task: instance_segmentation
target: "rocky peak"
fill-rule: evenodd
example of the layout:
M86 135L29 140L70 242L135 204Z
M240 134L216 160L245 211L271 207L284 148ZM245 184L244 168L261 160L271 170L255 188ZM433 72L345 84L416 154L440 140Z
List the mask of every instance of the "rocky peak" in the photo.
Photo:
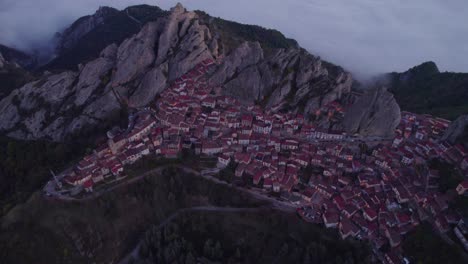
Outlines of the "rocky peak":
M181 14L185 12L186 12L186 10L180 2L178 2L172 9L171 7L171 12L175 15Z
M85 35L104 22L107 18L112 16L118 13L119 11L113 8L104 6L99 8L93 15L85 16L80 18L71 25L60 34L58 34L57 53L60 54L70 49L75 46L78 41Z

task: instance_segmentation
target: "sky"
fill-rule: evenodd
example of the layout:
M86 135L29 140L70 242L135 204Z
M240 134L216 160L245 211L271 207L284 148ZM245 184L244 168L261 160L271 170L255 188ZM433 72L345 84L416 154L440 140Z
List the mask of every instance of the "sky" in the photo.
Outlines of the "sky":
M442 71L468 72L468 0L273 0L178 0L189 10L200 9L214 16L249 24L255 24L279 30L288 37L296 39L301 46L313 54L343 67L359 76L365 77L380 73L394 71L404 71L427 60L435 61ZM0 0L0 43L25 50L35 47L44 47L56 32L61 30L81 16L94 13L99 6L111 6L121 9L129 5L145 3L159 6L165 10L173 6L179 1L163 0Z

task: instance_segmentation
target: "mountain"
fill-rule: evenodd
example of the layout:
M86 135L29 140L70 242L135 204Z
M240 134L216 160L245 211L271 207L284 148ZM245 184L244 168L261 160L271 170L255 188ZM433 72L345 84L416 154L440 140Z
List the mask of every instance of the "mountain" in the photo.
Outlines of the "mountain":
M219 59L222 63L207 77L212 84L223 86L222 93L234 96L245 102L258 103L274 111L289 111L301 113L308 119L316 109L332 101L341 99L350 92L353 81L351 74L339 67L324 61L299 47L295 41L285 38L280 32L255 26L250 26L213 18L202 12L189 12L179 4L168 13L156 7L142 6L130 7L120 12L102 8L92 16L81 18L66 30L59 46L62 53L44 68L54 69L53 73L47 71L38 79L15 90L0 102L0 131L9 136L20 139L48 139L60 142L70 137L87 135L93 131L104 131L117 122L122 112L129 108L145 106L173 81L206 59ZM118 30L113 34L103 34L113 28ZM61 72L57 68L71 68ZM76 69L72 69L76 63L80 63ZM142 21L140 26L135 20ZM397 119L398 115L390 118Z
M0 44L0 54L2 54L3 60L7 61L11 63L15 63L23 68L27 69L31 69L37 66L37 58L33 55L28 54L19 50ZM0 68L2 68L1 64L0 63Z
M437 66L434 62L426 62L401 73L394 72L385 75L386 84L394 95L398 103L403 110L419 113L426 113L442 117L453 120L462 114L468 113L468 73L440 72Z
M359 134L365 136L381 136L387 138L391 138L393 135L393 130L400 122L400 109L392 94L383 87L370 90L365 92L345 113L343 124L347 132L351 134Z
M44 70L76 70L78 64L88 61L97 57L102 50L109 45L114 43L118 45L127 38L139 32L145 23L156 20L161 17L167 16L167 12L160 9L159 7L146 5L138 5L129 7L121 11L108 7L101 7L92 15L81 17L61 33L57 34L56 39L56 49L57 57L41 68Z

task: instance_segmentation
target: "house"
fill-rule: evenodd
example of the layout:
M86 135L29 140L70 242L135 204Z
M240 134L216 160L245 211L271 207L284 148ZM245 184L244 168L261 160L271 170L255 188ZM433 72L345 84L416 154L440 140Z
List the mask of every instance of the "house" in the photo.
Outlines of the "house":
M147 135L150 131L155 125L156 124L156 120L150 117L147 119L136 124L134 128L127 137L128 141L131 142L137 141L142 139L143 136Z
M440 215L436 217L435 221L435 225L440 232L443 233L444 233L448 231L450 227L446 220L445 219L442 215Z
M239 152L234 155L235 162L242 164L249 164L251 160L251 157L249 153L241 153Z
M389 241L391 247L396 247L400 245L402 239L400 233L393 229L387 228L386 227L385 234L385 235Z
M208 155L212 155L220 153L222 150L222 146L217 143L213 141L204 141L202 144L202 153Z
M229 163L231 159L230 157L224 154L220 154L222 155L218 156L218 164L222 167L226 167Z
M323 221L324 223L327 228L335 228L338 226L339 220L339 214L335 211L331 211L331 210L326 212L322 215Z
M369 221L371 222L377 219L377 213L374 209L370 208L364 208L363 213L364 218Z
M94 183L93 181L88 179L88 180L83 183L83 188L84 188L86 192L91 192L93 191L93 187Z
M342 239L345 239L351 236L351 237L355 237L359 234L360 230L355 224L348 219L344 219L346 218L342 219L339 225L339 232L341 236Z
M398 255L393 252L389 252L384 255L385 259L388 264L399 264L406 263L401 256Z
M242 175L243 175L246 168L246 164L242 163L240 163L236 168L235 172L235 176L238 177L242 177Z
M269 190L271 190L273 185L273 182L271 178L266 178L265 180L264 178L263 188Z
M116 154L124 147L128 140L127 139L125 134L121 134L109 139L108 142L109 147L114 155Z
M243 116L242 114L241 121L241 125L244 127L250 127L252 124L253 120L253 116L251 115L244 114Z
M250 134L240 134L238 137L238 143L241 145L249 145L250 141Z
M456 188L457 193L460 195L464 195L468 194L468 180L465 180L463 181L459 184L458 185Z
M208 98L204 98L201 102L201 105L205 107L214 108L215 108L216 104L216 100L215 99L211 97L206 97Z

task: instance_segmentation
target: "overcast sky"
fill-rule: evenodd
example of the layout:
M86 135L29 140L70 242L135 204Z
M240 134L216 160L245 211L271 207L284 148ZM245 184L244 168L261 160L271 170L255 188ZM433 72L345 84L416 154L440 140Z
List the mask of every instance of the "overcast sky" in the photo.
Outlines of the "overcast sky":
M184 0L179 1L190 10L201 9L212 15L239 22L259 25L280 30L288 37L296 39L300 45L312 53L337 64L341 65L357 74L363 75L392 71L402 71L427 60L434 60L442 71L451 71L468 72L468 0ZM0 43L24 49L44 43L55 33L81 16L93 13L100 5L109 5L120 9L129 5L144 3L152 4L167 9L175 5L178 1L162 0L0 0Z

